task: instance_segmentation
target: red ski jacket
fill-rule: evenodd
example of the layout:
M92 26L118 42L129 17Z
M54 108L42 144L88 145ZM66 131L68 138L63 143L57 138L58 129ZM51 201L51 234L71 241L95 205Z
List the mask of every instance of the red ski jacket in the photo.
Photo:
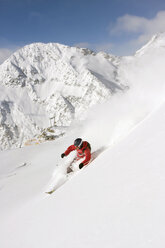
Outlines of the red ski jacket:
M77 148L77 147L73 145L69 146L65 152L63 153L67 156L71 151L77 150L77 159L83 158L85 157L84 161L81 162L85 165L87 165L88 164L91 158L91 153L90 149L88 145L88 142L84 141L83 141L82 145L83 144L82 148Z

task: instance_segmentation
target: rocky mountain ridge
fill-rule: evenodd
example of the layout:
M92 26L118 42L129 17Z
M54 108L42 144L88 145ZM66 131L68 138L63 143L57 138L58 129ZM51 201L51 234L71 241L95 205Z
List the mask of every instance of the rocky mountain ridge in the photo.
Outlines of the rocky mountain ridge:
M53 127L55 132L52 136L56 137L65 132L64 129L69 126L74 119L83 119L88 108L95 104L104 102L117 92L122 91L127 87L118 78L118 62L119 58L114 56L103 53L95 53L87 49L65 46L60 44L54 43L45 44L41 43L35 43L26 46L17 51L0 66L0 109L1 113L0 126L0 145L1 149L7 149L11 147L19 147L23 145L29 140L39 136L48 128Z

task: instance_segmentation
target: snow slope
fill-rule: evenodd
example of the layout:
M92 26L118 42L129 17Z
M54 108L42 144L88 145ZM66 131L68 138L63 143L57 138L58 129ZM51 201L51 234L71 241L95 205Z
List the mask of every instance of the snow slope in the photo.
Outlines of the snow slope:
M165 157L164 153L165 139L165 103L160 108L143 121L125 138L119 143L102 152L89 166L57 190L54 195L48 196L44 194L47 184L51 177L57 161L60 162L59 153L63 151L63 146L70 142L73 137L69 136L56 141L41 145L34 148L30 147L17 150L6 151L1 154L1 159L5 162L1 169L4 173L4 177L1 181L1 189L0 193L1 203L1 209L0 238L2 247L9 248L58 247L106 247L126 248L138 247L153 248L157 247L162 248L165 246L164 230L165 226L165 216L164 212L165 204L165 172L164 163ZM14 169L24 162L28 163L26 167ZM13 154L12 165L10 159ZM8 164L8 168L4 165Z
M107 102L91 108L87 114L85 121L78 121L73 123L65 136L55 141L44 143L38 146L27 147L0 152L0 197L1 201L0 210L0 243L2 247L9 248L46 248L100 247L127 248L153 248L157 247L164 248L165 244L164 232L165 226L165 216L164 212L165 204L165 174L164 163L165 157L164 153L165 141L165 116L164 59L165 51L162 45L165 39L163 34L144 47L133 57L122 57L118 63L118 74L119 80L127 81L129 88L124 94L120 91ZM94 161L86 168L77 173L69 181L65 176L65 169L72 159L71 156L61 160L60 155L73 141L77 136L90 141L93 151L100 152ZM58 188L52 196L43 193L54 186Z

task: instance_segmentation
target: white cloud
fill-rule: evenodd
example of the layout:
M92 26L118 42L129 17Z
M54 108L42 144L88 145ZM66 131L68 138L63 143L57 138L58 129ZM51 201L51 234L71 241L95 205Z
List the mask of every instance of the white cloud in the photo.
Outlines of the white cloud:
M108 53L112 53L116 55L130 55L134 53L150 40L152 36L156 34L161 32L165 32L165 11L159 11L152 19L148 19L144 17L129 15L127 14L118 18L115 23L111 24L111 28L109 28L110 38L109 42L94 44L89 43L85 42L77 44L76 45L80 47L85 47L98 52L99 51L103 51ZM111 42L111 38L115 39L115 41Z
M142 30L144 27L144 22L146 25L147 19L141 17L129 15L125 15L123 16L118 18L116 22L110 31L110 34L115 35L122 34L124 32L137 32L142 31Z
M159 11L154 18L150 19L149 19L142 17L137 16L129 15L128 14L118 18L114 26L110 31L110 34L120 34L124 32L131 33L151 34L155 34L157 32L161 32L165 31L165 11Z
M118 48L114 45L115 48L122 54L120 55L127 54L124 52L130 53L134 52L150 40L153 35L161 32L165 32L165 11L159 11L154 18L150 19L149 19L142 17L130 15L125 15L118 18L116 22L113 26L111 24L110 35L113 36L117 36L115 37L123 36L127 38L127 41L119 44Z

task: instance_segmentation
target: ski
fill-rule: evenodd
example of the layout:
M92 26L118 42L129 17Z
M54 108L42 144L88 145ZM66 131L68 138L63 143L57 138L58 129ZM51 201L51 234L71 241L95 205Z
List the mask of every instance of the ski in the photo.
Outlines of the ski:
M47 192L44 193L48 194L51 194L55 192L55 189Z

